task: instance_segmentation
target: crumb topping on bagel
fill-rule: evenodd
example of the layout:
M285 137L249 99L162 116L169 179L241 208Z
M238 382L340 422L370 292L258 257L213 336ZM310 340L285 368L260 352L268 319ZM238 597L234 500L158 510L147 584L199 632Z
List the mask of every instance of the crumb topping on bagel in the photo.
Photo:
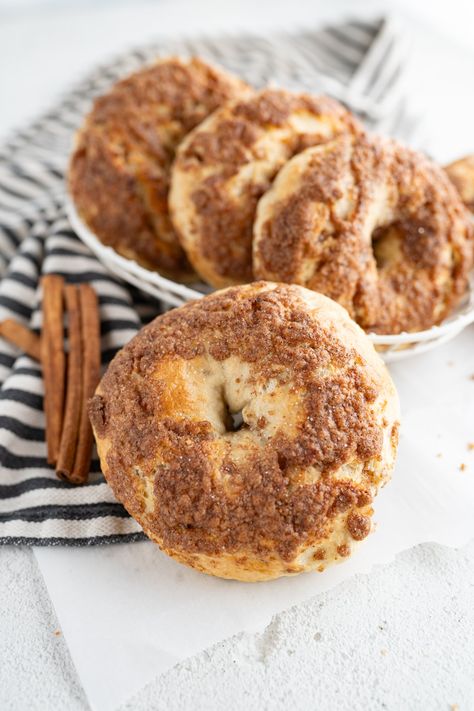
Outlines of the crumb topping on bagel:
M337 102L327 97L315 97L274 89L266 89L249 97L228 104L217 111L190 134L181 144L173 167L170 206L174 226L194 268L211 285L218 287L252 281L252 227L258 200L268 187L278 170L291 156L307 147L332 138L342 132L358 129L358 121Z
M297 286L257 283L216 293L159 317L127 345L113 360L92 401L90 411L104 473L118 498L152 538L172 556L205 572L242 579L263 579L319 567L349 554L353 543L369 534L372 497L392 471L398 436L398 408L395 390L385 368L366 337L337 304ZM235 413L240 413L241 422L234 422Z
M177 145L187 133L223 103L250 90L238 79L194 57L188 61L168 57L116 83L109 92L97 98L78 136L69 171L69 186L79 214L101 241L112 246L120 253L166 275L186 280L192 277L192 270L173 230L168 211L169 174Z
M470 220L465 209L443 170L421 155L391 140L360 133L355 136L347 134L323 145L310 148L296 156L283 167L269 191L260 199L254 229L253 256L254 272L260 278L297 283L321 292L340 302L365 330L386 333L421 330L439 322L447 316L465 293L468 273L472 260L472 240Z

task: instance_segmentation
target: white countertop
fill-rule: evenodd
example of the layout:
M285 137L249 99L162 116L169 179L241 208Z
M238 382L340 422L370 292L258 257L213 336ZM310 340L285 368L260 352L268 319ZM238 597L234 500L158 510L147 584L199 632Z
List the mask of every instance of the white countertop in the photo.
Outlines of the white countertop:
M342 711L470 711L474 706L474 605L474 542L460 552L433 545L422 545L400 555L392 564L375 568L369 576L359 576L277 616L262 634L244 634L225 641L180 664L150 684L124 706L121 711L205 711L225 709L229 711L301 710ZM89 708L73 667L33 555L28 550L0 548L0 708L4 711L84 711Z
M460 552L426 544L405 553L386 566L376 568L370 575L357 577L275 617L263 634L245 634L221 643L162 675L125 706L131 711L157 709L309 709L430 709L468 711L474 707L474 542ZM296 3L242 0L186 2L169 0L157 2L45 2L0 0L0 137L35 116L94 65L129 46L148 41L159 34L249 30L266 33L274 29L306 27L345 12L369 14L386 6L408 17L414 40L407 88L415 110L424 116L427 147L444 162L474 149L474 95L471 90L474 59L471 53L474 14L472 3L461 1L421 3L414 7L406 0L383 4L379 2L323 2L301 0ZM26 549L0 548L0 709L19 711L26 709L89 709L70 657L32 552Z

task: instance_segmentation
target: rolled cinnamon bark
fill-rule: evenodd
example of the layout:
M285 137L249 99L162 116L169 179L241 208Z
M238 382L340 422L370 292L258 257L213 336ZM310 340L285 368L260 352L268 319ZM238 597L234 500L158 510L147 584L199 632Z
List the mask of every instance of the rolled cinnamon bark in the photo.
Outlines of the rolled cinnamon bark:
M50 274L42 278L43 298L43 325L41 341L41 357L43 369L44 391L44 404L46 424L47 456L48 463L55 466L59 452L62 428L65 390L65 375L66 359L64 349L63 305L63 292L64 280L60 275Z
M28 355L39 361L41 360L41 341L39 337L29 329L23 325L12 319L7 319L0 323L0 335Z
M81 326L81 307L78 287L68 284L65 288L65 297L68 321L68 333L69 347L67 363L66 399L61 439L56 471L59 478L69 481L72 473L77 449L81 417L82 403L83 354Z
M98 299L95 290L88 284L79 284L82 328L83 363L82 396L82 406L78 440L74 466L70 481L76 484L82 484L86 482L89 474L93 443L93 436L88 414L88 401L93 396L100 378L101 353L100 332L100 321Z

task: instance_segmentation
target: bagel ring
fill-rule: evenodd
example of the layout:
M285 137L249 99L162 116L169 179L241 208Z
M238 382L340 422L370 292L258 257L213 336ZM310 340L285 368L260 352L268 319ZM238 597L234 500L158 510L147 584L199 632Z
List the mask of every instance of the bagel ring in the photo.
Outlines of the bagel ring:
M193 273L171 225L167 205L170 168L177 145L187 133L224 102L248 91L248 87L238 79L219 70L196 58L185 61L174 57L160 61L116 83L105 95L98 97L78 134L69 169L69 188L80 217L103 243L111 246L122 255L137 261L145 267L179 280L190 281Z
M185 139L179 148L173 168L170 195L170 207L173 223L183 246L194 268L206 282L218 288L252 281L252 226L258 199L267 189L278 170L291 156L307 147L332 138L342 132L355 129L358 125L356 119L337 102L326 97L315 97L273 89L266 89L247 98L239 99L222 107L199 126Z
M444 171L423 156L391 140L360 133L355 136L343 135L331 142L311 148L296 156L283 167L270 189L259 202L254 229L253 256L254 273L259 278L300 284L323 293L341 303L366 331L389 334L426 329L444 319L461 299L467 288L468 271L472 262L472 245L469 215Z
M172 557L203 572L226 578L256 581L318 569L349 556L354 544L370 533L373 496L390 475L395 460L398 438L398 399L388 371L365 334L334 301L298 286L260 282L219 291L162 315L146 327L114 357L91 402L90 413L103 472L114 493L151 539Z

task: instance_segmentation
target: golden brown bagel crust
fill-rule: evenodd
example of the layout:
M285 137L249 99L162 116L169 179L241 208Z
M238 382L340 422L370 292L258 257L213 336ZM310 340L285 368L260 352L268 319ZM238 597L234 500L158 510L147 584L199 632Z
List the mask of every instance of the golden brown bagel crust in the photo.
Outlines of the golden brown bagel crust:
M268 188L274 176L288 158L307 147L332 138L342 132L355 130L358 124L354 117L335 101L326 97L315 97L273 89L266 89L248 98L238 100L221 108L192 132L181 145L173 167L170 197L170 209L173 222L183 246L193 266L205 281L217 288L252 281L252 226L258 199Z
M458 191L462 200L471 212L474 212L474 155L469 155L450 164L445 167L446 172Z
M423 156L391 140L360 133L356 136L345 135L323 145L308 149L291 160L283 167L273 185L259 203L254 229L253 257L255 274L260 278L297 283L325 294L341 303L365 330L388 334L425 329L443 320L453 309L465 293L472 256L471 228L468 214L444 171Z
M160 61L115 84L108 93L98 98L78 135L69 170L69 187L80 216L99 239L125 256L134 259L146 267L175 278L187 280L192 277L192 270L172 228L167 206L170 168L178 144L186 134L220 105L249 90L244 83L196 58L186 61L174 57Z
M319 568L348 556L354 543L369 534L372 497L388 478L394 464L398 435L398 401L391 377L366 336L340 306L321 295L296 286L261 282L221 291L162 315L145 328L114 358L91 403L90 412L103 471L115 494L155 542L172 557L209 574L244 580L262 580ZM243 426L233 432L230 413L242 410Z

